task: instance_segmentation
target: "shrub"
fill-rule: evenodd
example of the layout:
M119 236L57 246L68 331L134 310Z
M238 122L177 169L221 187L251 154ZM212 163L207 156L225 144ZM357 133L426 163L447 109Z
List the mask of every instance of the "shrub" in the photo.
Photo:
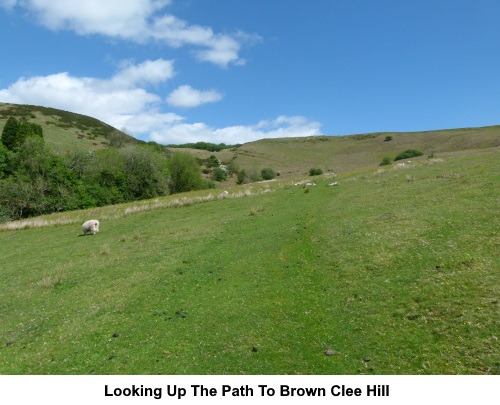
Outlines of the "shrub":
M212 180L221 182L226 180L227 179L227 175L226 171L219 167L215 167L212 171L212 175L211 178Z
M193 156L185 152L177 152L172 155L167 164L171 179L171 193L185 192L204 188L206 184L203 180L201 174L201 169Z
M320 175L323 173L321 169L317 168L311 168L309 171L309 175L311 176Z
M238 171L236 183L240 185L241 184L243 184L248 181L248 177L245 171L246 170L241 170L239 173Z
M210 168L214 167L218 167L220 165L220 161L219 160L215 155L212 155L207 159L206 166Z
M392 136L385 136L387 137L383 140L386 141L391 141L393 139Z
M166 163L162 155L149 147L139 147L129 146L119 150L124 163L124 173L126 177L129 198L134 200L138 199L151 198L169 194L168 173Z
M402 152L396 156L395 161L412 158L415 157L424 155L423 154L423 152L413 149L409 149L403 152Z
M383 166L391 164L391 159L388 157L384 157L381 163L380 162L380 166Z
M237 163L233 160L232 160L228 163L227 167L228 175L231 176L232 176L238 173L239 172L239 168Z
M247 169L246 173L249 182L257 182L262 180L261 174L259 170L258 169L254 167L254 168Z
M276 177L276 174L274 170L270 168L265 168L261 170L261 175L264 180L270 180Z
M204 180L205 184L205 187L203 188L210 189L216 189L217 187L216 183L214 181L210 180Z

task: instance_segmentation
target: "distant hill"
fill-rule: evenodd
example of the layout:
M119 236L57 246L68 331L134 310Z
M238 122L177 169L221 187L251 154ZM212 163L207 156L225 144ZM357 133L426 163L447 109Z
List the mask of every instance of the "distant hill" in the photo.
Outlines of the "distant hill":
M264 139L244 144L234 148L213 152L206 150L183 148L165 148L171 151L188 151L201 161L214 154L226 165L232 161L241 169L261 169L265 167L271 167L285 177L292 177L307 173L310 168L320 168L324 171L342 172L378 166L384 157L394 158L398 154L407 149L417 149L424 153L423 159L430 155L470 154L500 147L500 125L487 127L454 129L414 132L392 132L374 133L340 136L319 136L292 138ZM26 119L43 127L45 142L54 152L63 154L73 150L101 149L126 143L145 143L121 131L92 117L47 107L0 103L0 133L9 116Z
M416 149L425 153L420 159L425 159L430 155L445 157L452 154L470 154L500 148L500 126L490 126L486 127L442 130L419 132L397 133L393 132L364 134L344 136L318 136L295 138L264 139L244 144L236 148L214 153L206 151L184 149L202 160L213 154L226 164L232 161L240 168L260 168L269 167L281 172L282 176L293 177L307 173L310 168L320 168L324 171L344 172L378 166L384 157L395 158L399 153L408 149Z
M0 103L0 134L9 117L12 116L18 119L24 118L29 121L41 125L43 129L45 142L54 152L63 154L70 151L78 150L101 149L126 143L139 143L143 142L117 129L94 118L87 116L52 108L30 105L20 105L16 104Z

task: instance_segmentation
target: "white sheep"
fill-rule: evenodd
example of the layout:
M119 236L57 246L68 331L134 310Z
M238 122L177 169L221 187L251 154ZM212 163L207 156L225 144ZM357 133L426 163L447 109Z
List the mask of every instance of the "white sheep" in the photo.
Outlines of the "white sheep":
M99 233L99 221L97 220L88 220L82 224L82 230L85 237L87 233L92 233L94 236L98 231Z

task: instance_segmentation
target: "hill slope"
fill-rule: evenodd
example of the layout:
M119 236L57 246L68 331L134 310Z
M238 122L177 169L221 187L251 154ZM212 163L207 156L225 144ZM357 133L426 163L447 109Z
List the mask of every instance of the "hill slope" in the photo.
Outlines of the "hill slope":
M384 157L393 158L402 151L409 149L417 149L424 153L424 160L429 154L442 157L484 152L500 148L500 126L458 129L405 133L381 133L340 136L319 136L295 138L264 139L244 144L237 148L224 150L220 152L211 152L200 150L186 150L200 159L206 159L211 155L215 155L224 163L234 162L239 169L259 170L268 167L281 172L282 177L294 177L306 174L312 168L320 168L324 171L344 172L375 167L379 165ZM386 137L391 137L392 141L386 141Z
M0 337L0 374L484 374L500 374L498 331L500 327L500 236L498 151L485 153L426 160L408 165L338 174L338 187L325 187L330 180L322 176L314 178L317 185L305 188L283 180L268 184L269 192L253 194L230 190L229 198L209 198L197 205L190 195L165 197L149 202L52 215L45 219L67 218L57 226L0 232ZM78 237L81 219L101 218L101 232L94 236ZM185 198L184 203L174 204L173 199Z
M286 175L294 175L306 173L311 167L320 168L324 171L331 170L338 172L342 172L377 166L385 156L393 158L399 153L408 149L416 149L421 151L426 155L432 155L446 156L452 153L466 153L500 147L500 125L499 126L409 133L383 133L342 136L324 136L300 138L266 139L244 144L236 150L234 157L241 166L248 166L255 165L261 167L268 165ZM388 136L392 137L392 141L384 141Z
M102 149L110 146L113 142L132 143L139 143L140 141L94 118L57 109L38 106L0 103L0 135L8 118L12 116L18 119L24 118L31 122L41 125L43 129L45 142L54 152L59 153L71 152L77 150Z

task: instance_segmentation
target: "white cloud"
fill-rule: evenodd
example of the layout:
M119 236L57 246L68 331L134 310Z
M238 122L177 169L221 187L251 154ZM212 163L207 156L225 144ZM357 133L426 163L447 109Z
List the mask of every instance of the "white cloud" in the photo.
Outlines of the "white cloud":
M281 116L273 120L265 120L253 125L243 126L234 126L222 128L213 128L204 123L196 123L192 124L184 123L175 123L156 130L151 132L150 139L158 143L165 144L188 143L202 141L208 142L232 144L243 143L266 138L299 137L318 135L321 134L321 124L301 116Z
M108 79L102 79L87 77L75 77L65 72L44 76L37 76L29 78L21 78L6 88L0 90L0 101L13 103L41 105L76 112L94 117L118 128L125 126L134 130L139 134L150 130L152 122L167 124L178 121L180 117L174 114L166 114L158 112L158 107L162 101L158 95L147 91L138 85L155 84L166 81L173 76L173 62L160 59L152 61L146 61L138 65L126 64L112 77Z
M113 77L113 81L116 85L120 84L124 86L131 87L138 85L153 84L158 84L170 79L175 76L174 63L175 62L161 59L156 60L148 60L137 65L127 62L122 63L120 71Z
M171 47L193 46L199 48L194 53L199 60L210 62L225 68L231 63L239 65L244 64L244 60L239 57L239 53L242 43L254 43L259 40L258 36L238 32L233 35L216 33L209 27L193 25L172 15L163 13L164 8L171 4L170 0L30 0L0 0L1 4L6 8L12 9L17 5L29 11L44 26L53 30L71 30L81 35L98 34L114 38L130 40L138 42L159 41Z
M180 107L187 108L196 107L203 104L216 102L222 99L223 95L215 90L207 90L203 91L194 89L188 85L182 85L170 93L167 98L167 103L172 106L176 107Z
M140 86L155 85L168 81L174 74L173 61L160 60L149 60L138 64L124 63L115 75L106 79L87 77L75 77L66 72L43 76L21 78L6 88L0 90L0 102L41 105L92 116L119 129L126 128L127 132L141 139L154 141L162 144L196 142L201 141L230 144L243 143L264 138L291 137L308 136L320 134L320 124L300 116L281 116L272 120L264 120L252 125L244 125L216 128L201 122L189 123L186 118L171 112L164 112L160 109L165 105L159 95L149 91ZM193 106L201 103L217 101L223 96L214 90L200 91L187 86L181 86L170 94L169 99L174 105Z

